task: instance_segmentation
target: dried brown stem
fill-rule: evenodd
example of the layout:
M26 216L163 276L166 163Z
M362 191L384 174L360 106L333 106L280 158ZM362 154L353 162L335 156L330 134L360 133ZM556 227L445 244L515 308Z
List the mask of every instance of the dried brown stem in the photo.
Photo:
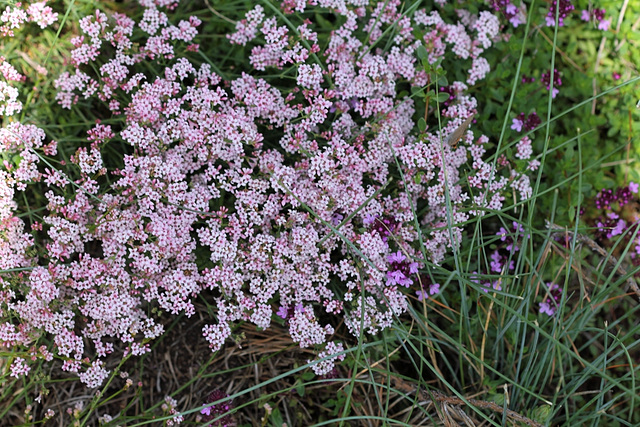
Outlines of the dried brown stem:
M533 427L542 427L543 425L520 414L512 410L506 409L494 403L471 398L466 399L466 401L454 396L448 396L438 391L432 390L429 391L421 390L421 397L428 402L458 406L468 406L469 404L479 408L486 409L502 414L503 412L509 418L515 421L520 422ZM391 380L394 386L399 390L408 393L412 393L416 392L416 388L400 378L392 376ZM382 375L385 376L384 372Z
M205 0L205 3L209 10L217 16L226 21L232 24L236 25L237 22L226 17L216 10L210 5L209 0Z
M515 421L523 423L530 426L538 427L542 427L543 425L520 414L514 411L507 409L506 410L502 407L494 403L475 399L466 399L466 402L457 397L448 396L436 391L432 391L431 394L435 401L452 405L466 405L468 403L479 408L491 410L498 413L505 413L507 417ZM427 392L423 392L423 396L428 396Z

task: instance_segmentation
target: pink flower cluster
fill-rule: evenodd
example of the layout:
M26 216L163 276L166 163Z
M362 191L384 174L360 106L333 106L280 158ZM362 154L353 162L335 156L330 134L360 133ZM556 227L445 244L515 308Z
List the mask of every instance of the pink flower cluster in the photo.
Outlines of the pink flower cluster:
M12 5L8 5L0 15L0 37L12 37L15 35L14 30L19 29L25 22L34 22L43 29L57 21L58 13L53 12L52 8L46 5L47 1L43 1L31 3L25 2L19 2Z
M276 314L286 318L291 338L303 348L312 347L320 352L312 367L319 376L331 371L344 350L342 343L332 341L334 327L322 321L326 314L341 316L354 336L381 331L408 308L404 288L412 286L421 262L441 263L449 250L457 250L462 241L462 225L471 212L481 216L487 209L501 209L506 194L516 190L524 200L532 194L528 176L501 162L509 177L483 159L488 138L466 130L457 148L442 143L474 113L478 102L465 92L490 70L482 54L499 36L499 19L488 11L447 24L436 11L405 15L400 0L378 2L372 7L361 1L298 1L290 9L301 12L313 5L337 14L343 24L331 32L327 49L321 52L312 20L290 28L257 5L228 37L233 44L252 44L250 59L253 68L226 82L207 65L196 65L188 60L200 21L195 17L172 24L169 12L176 2L142 1L145 10L139 23L121 14L108 15L97 11L79 22L83 33L73 41L73 73L64 72L55 83L61 107L72 109L79 100L108 106L113 118L122 118L122 128L96 122L70 161L79 178L72 182L60 171L38 165L42 157L56 155L56 143L44 145L44 134L36 128L16 123L0 133L1 148L22 158L0 170L1 269L29 268L10 277L28 285L16 289L1 281L0 312L19 321L0 325L0 345L26 346L43 333L54 337L54 352L65 360L63 370L77 372L84 383L95 388L108 374L101 359L117 350L114 341L123 344L128 355L149 352L148 342L164 333L161 325L146 310L149 306L173 314L195 314L194 297L209 297L217 311L202 333L214 351L222 348L237 322L250 322L267 329ZM467 80L450 84L450 102L441 113L446 122L442 131L415 133L413 99L400 94L400 85L426 86L430 79L415 55L419 46L426 46L431 64L443 57L470 61ZM46 240L46 264L28 255L34 241L15 212L14 194L35 180L50 186L43 221L31 227ZM122 157L123 168L111 172L104 166L101 151L117 138L133 149ZM259 74L288 67L297 70L296 85L283 90ZM428 260L421 260L413 211L417 202L427 207L419 222L428 232L423 237ZM460 182L466 167L476 196L472 200ZM397 173L396 157L406 179L387 188L388 180ZM393 25L394 37L379 44ZM156 76L144 73L153 66L161 70ZM432 296L440 290L435 284L427 291ZM18 362L16 372L25 372Z
M184 417L178 412L176 408L178 403L175 399L169 396L165 396L164 403L160 406L165 415L174 415L166 421L166 425L169 426L180 425L184 421Z
M0 38L15 37L15 31L20 29L25 22L33 22L39 25L43 29L57 21L58 15L48 6L46 6L46 1L30 3L16 3L12 5L8 5L0 14ZM0 117L4 116L8 117L20 112L23 106L21 102L18 100L19 92L17 88L13 86L11 82L24 82L27 78L20 74L11 64L7 62L5 56L0 56Z

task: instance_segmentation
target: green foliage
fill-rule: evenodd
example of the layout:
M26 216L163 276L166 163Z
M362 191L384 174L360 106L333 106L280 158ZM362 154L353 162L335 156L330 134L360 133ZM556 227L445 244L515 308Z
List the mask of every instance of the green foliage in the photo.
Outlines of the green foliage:
M640 13L640 5L636 2L611 2L599 4L585 0L575 0L575 10L562 28L546 27L539 19L549 10L546 2L527 3L527 13L533 20L528 32L524 25L519 26L511 37L492 51L488 62L496 64L488 76L474 88L480 101L478 117L481 132L494 136L491 142L502 151L514 146L519 136L510 129L511 120L521 112L528 113L536 111L543 120L541 127L534 134L535 153L541 153L547 148L541 179L540 190L559 189L561 193L556 208L557 221L572 223L575 218L575 211L585 198L593 197L600 189L611 187L613 183L620 185L640 177L635 160L640 152L640 145L633 136L638 134L640 113L636 106L640 96L640 84L637 80L640 51L633 27L633 17ZM606 7L606 18L611 20L611 31L600 31L593 23L580 21L580 10ZM541 74L550 70L552 63L559 72L563 81L556 99L549 99L549 93L540 82ZM565 185L568 180L574 180L578 172L590 186ZM551 197L540 198L540 212L548 212L551 207ZM522 83L521 79L523 75L537 79L532 83Z

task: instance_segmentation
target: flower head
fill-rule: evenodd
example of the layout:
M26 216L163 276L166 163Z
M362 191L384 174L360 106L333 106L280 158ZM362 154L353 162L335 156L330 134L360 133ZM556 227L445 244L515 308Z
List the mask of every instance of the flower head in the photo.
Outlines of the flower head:
M560 303L562 296L562 290L559 285L552 282L547 282L545 285L547 289L547 292L543 300L540 304L540 312L548 315L549 316L554 316Z
M434 295L440 292L440 284L436 283L427 284L423 282L422 287L423 288L415 292L418 298L418 301L422 301L426 299L431 295Z
M203 416L202 421L208 422L215 420L210 426L223 427L229 427L237 425L229 413L234 407L231 399L224 402L218 403L211 405L210 404L228 397L228 394L218 389L216 389L207 396L205 400L205 407L200 412Z
M418 262L411 262L403 255L401 251L396 252L398 253L393 253L387 257L387 258L390 263L389 269L387 273L387 285L391 286L397 284L402 286L409 287L413 282L410 276L418 273Z
M379 234L382 238L382 240L386 242L389 236L398 228L398 224L396 220L392 217L383 217L381 218L377 217L372 220L369 218L366 219L370 222L370 226L372 230Z
M553 0L551 4L550 9L545 19L547 26L555 26L556 18L556 14L558 19L558 25L563 27L564 23L564 19L576 8L571 2L571 0Z
M555 98L559 91L558 87L562 86L562 81L559 73L557 69L553 69L553 85L552 98ZM551 71L541 74L541 80L542 84L546 87L547 90L551 90Z

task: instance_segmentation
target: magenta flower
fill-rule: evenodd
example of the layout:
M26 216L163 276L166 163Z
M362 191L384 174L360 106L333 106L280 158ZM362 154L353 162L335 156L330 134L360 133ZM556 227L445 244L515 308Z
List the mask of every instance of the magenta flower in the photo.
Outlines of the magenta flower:
M490 266L492 271L496 273L502 273L508 259L508 257L500 254L497 250L492 253L491 258ZM508 270L513 270L515 267L514 261L511 260L508 267Z
M531 83L535 81L535 77L527 77L526 75L522 75L521 81L523 84L530 83Z
M388 279L387 284L391 286L397 284L403 286L408 287L414 282L410 279L400 270L395 270L387 272L387 277Z
M611 22L611 20L601 20L598 24L598 29L603 31L607 31L609 29Z
M280 306L278 311L275 313L283 319L286 319L288 316L288 311L286 307L284 306Z
M523 130L530 131L534 129L541 124L541 120L538 116L536 112L529 113L529 115L525 117L525 113L520 113L517 117L513 119L513 123L511 129L515 130L519 132Z
M525 130L529 131L534 129L540 125L541 124L541 120L535 111L528 115L524 125Z
M513 26L516 27L526 21L523 9L522 11L508 0L492 0L491 4L495 11L500 11Z
M519 247L513 243L519 240L525 236L524 229L522 225L515 221L513 221L512 226L512 231L507 231L504 227L500 227L500 230L495 235L500 236L500 240L506 244L505 248L509 251L518 251Z
M486 282L482 284L481 284L483 292L488 293L491 289L495 290L500 291L502 290L501 285L501 280L497 280L493 282Z
M208 405L228 397L228 394L218 389L216 389L208 395L205 401L205 407L200 412L203 416L201 421L208 422L215 420L214 422L207 425L218 427L231 427L237 425L231 414L228 413L234 408L234 406L231 399L224 402L212 405Z

